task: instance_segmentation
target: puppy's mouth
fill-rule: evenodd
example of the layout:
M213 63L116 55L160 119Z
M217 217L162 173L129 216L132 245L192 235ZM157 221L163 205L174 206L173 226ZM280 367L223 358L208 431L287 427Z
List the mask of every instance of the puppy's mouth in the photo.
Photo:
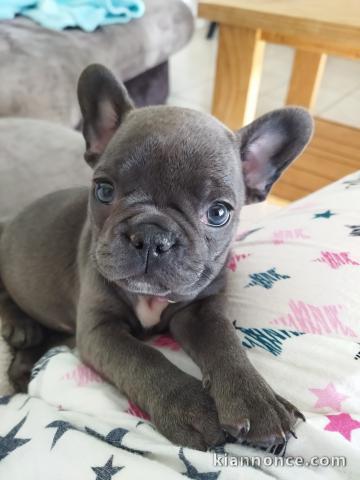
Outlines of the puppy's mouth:
M177 264L172 266L166 265L162 268L157 267L151 272L141 272L140 268L136 268L132 265L122 264L115 266L114 256L112 253L96 251L93 257L98 271L109 281L130 294L141 296L157 297L159 301L163 299L170 303L175 302L185 302L195 298L201 289L211 280L206 266L202 261L192 262L186 269L186 266Z
M116 282L120 286L128 291L128 292L140 295L156 298L160 301L172 301L171 297L173 293L169 289L163 286L159 285L154 285L140 280L135 278L126 278Z

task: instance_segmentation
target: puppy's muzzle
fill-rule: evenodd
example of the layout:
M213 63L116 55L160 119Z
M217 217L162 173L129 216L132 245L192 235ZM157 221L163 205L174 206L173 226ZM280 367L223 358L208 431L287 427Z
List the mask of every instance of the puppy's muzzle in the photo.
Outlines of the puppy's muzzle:
M176 244L177 239L174 233L167 231L156 225L152 224L141 224L134 227L129 231L127 232L126 236L131 246L141 253L146 263L153 257L160 257L169 252Z

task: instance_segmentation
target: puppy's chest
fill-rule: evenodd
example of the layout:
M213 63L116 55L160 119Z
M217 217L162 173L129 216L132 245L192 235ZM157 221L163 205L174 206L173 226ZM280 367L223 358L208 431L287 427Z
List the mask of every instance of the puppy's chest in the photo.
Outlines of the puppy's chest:
M138 297L137 302L135 306L135 313L143 328L148 329L153 327L159 323L161 318L162 313L168 305L168 301L159 297L154 297L142 295Z

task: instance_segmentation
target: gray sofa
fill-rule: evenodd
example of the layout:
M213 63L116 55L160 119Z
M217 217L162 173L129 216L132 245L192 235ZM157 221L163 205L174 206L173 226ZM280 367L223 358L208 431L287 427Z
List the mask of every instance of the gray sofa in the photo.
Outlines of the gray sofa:
M101 28L90 34L77 29L69 29L59 32L46 29L25 18L18 17L11 21L0 21L0 61L1 71L0 94L0 117L29 117L56 121L73 128L78 126L80 118L79 110L76 99L76 83L81 70L90 63L101 63L109 67L120 78L125 82L137 106L164 103L168 92L168 77L167 62L171 54L182 48L189 40L193 32L196 0L145 0L146 12L144 16L125 25L112 25Z
M10 118L0 118L0 143L1 147L0 160L0 221L13 215L32 201L46 194L58 189L89 184L91 176L91 170L83 158L85 143L80 133L52 122L32 119Z
M90 183L91 171L83 160L84 142L81 134L73 129L79 125L80 115L76 94L76 83L81 70L91 62L100 62L111 68L126 84L137 105L164 103L167 91L167 59L190 39L194 26L195 0L145 0L147 10L145 16L126 25L112 25L89 34L78 30L67 30L60 32L47 30L24 18L20 17L8 22L0 22L0 64L1 68L0 99L0 220L12 215L36 198L57 189Z

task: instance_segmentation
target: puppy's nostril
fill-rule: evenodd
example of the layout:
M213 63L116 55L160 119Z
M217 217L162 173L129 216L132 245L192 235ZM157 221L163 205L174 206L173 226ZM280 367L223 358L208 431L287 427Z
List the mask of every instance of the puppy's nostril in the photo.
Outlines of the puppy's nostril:
M176 237L170 232L165 231L156 226L148 225L140 225L136 231L124 233L130 245L143 253L149 251L150 255L155 256L160 256L164 254L174 247L176 243Z
M144 245L144 243L143 238L138 235L135 234L131 234L129 238L131 243L135 248L140 250L143 249Z
M155 255L160 255L167 252L168 251L175 245L175 241L173 241L170 239L165 239L157 243L156 244L154 250Z
M157 245L155 249L155 253L159 255L163 253L169 249L167 248L166 248L164 244L161 244Z

